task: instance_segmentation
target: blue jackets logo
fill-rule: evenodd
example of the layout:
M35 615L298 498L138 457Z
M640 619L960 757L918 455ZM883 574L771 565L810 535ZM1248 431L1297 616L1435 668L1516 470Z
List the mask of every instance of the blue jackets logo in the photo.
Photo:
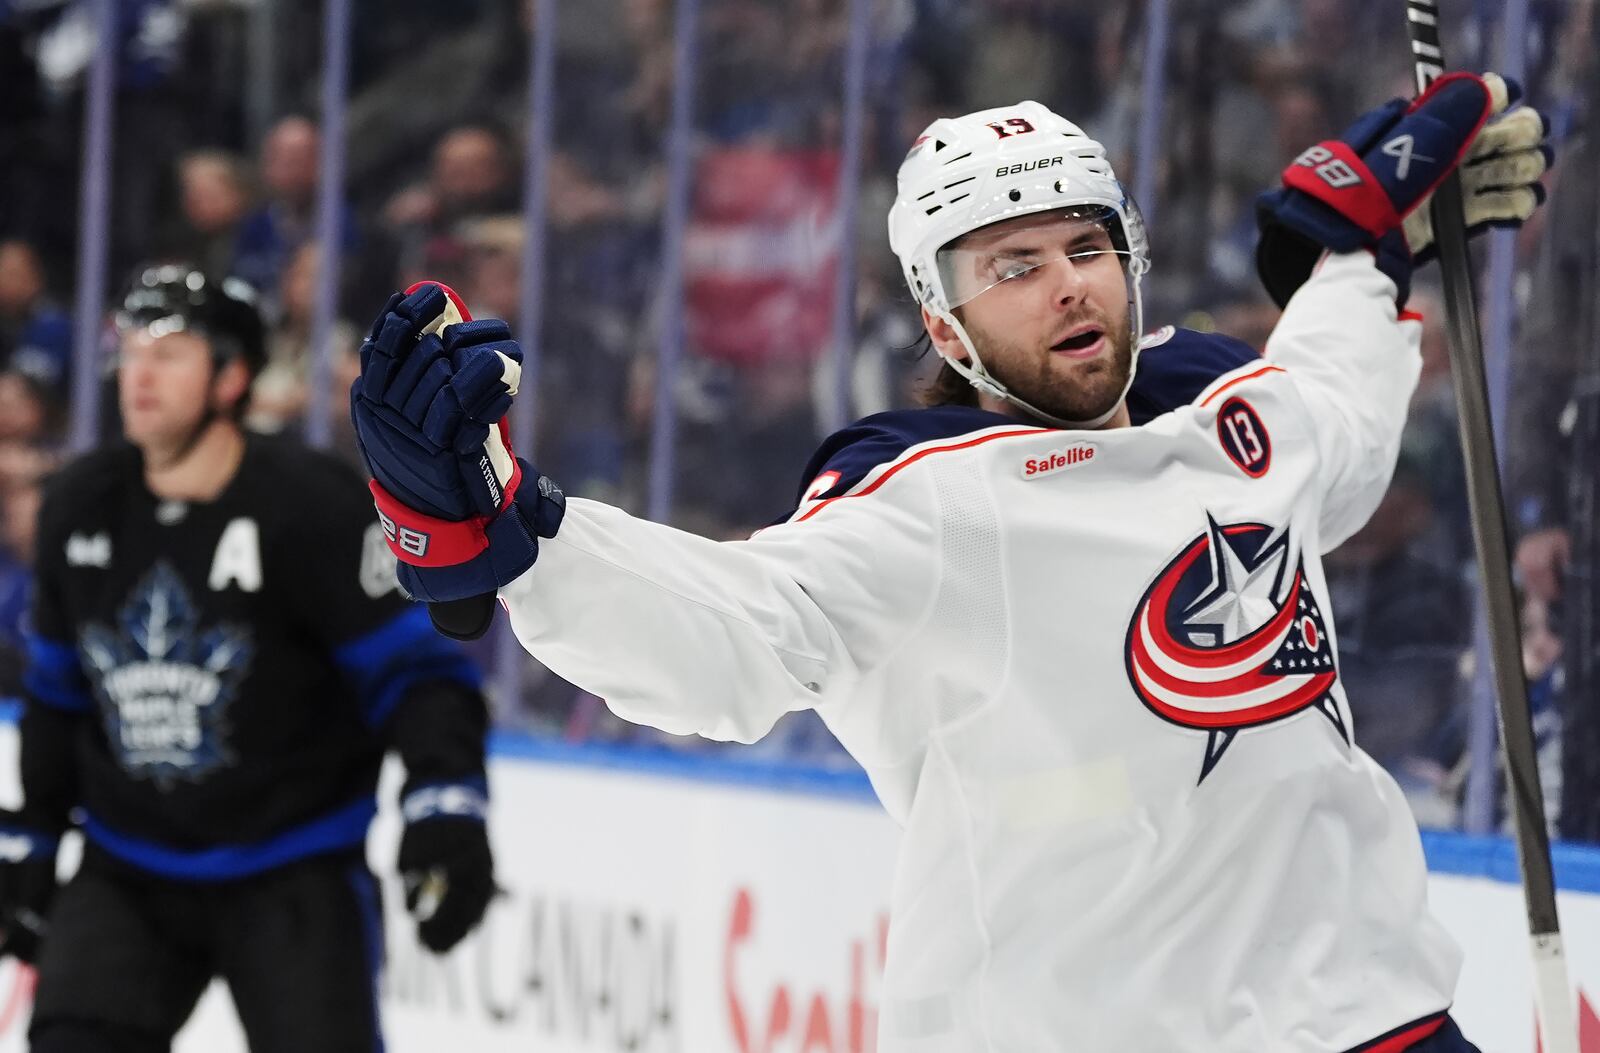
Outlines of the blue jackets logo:
M1351 741L1334 690L1338 675L1331 637L1303 560L1283 530L1259 523L1220 523L1208 514L1206 532L1190 540L1149 586L1130 623L1125 650L1129 681L1142 702L1156 715L1176 725L1209 733L1199 779L1203 783L1241 730L1292 718L1314 708L1327 718L1347 745Z
M158 563L135 588L119 614L116 628L94 623L85 626L79 642L84 665L101 706L108 743L129 775L154 779L165 787L180 779L196 781L214 769L233 763L232 753L225 744L226 714L255 651L249 630L227 625L201 630L198 610L178 574L166 563Z

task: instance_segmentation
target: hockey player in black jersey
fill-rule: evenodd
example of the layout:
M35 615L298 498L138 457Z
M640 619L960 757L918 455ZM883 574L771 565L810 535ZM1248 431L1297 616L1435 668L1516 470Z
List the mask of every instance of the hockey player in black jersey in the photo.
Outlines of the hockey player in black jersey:
M381 1049L376 998L383 944L379 893L363 852L382 756L392 748L405 763L399 866L423 944L442 952L479 922L495 887L484 820L486 708L475 669L396 589L393 566L363 482L341 462L287 441L244 433L238 417L263 356L262 325L244 290L177 265L139 274L120 312L119 401L126 440L73 462L49 483L39 522L37 584L21 732L23 807L0 830L0 898L7 951L38 963L39 981L30 1037L34 1053L165 1050L213 976L228 983L252 1051ZM71 825L84 833L85 855L76 876L56 893L55 845Z

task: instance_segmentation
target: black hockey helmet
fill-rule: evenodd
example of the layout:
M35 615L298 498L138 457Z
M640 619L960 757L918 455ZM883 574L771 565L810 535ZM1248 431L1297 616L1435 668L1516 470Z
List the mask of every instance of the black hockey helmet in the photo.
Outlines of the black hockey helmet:
M260 373L266 362L266 331L256 303L258 295L250 285L236 278L214 280L189 263L171 263L143 267L135 273L115 318L120 331L143 329L157 335L188 330L206 337L217 365L239 358L253 377Z

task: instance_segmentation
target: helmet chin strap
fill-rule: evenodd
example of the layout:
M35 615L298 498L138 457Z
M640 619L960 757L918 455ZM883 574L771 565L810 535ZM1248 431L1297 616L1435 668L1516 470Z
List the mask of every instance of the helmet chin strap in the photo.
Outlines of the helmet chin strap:
M958 320L949 311L938 311L937 316L951 326L969 356L968 362L961 362L947 356L940 355L957 373L965 378L980 392L1011 403L1032 416L1060 428L1078 430L1091 430L1099 428L1109 421L1123 405L1133 380L1140 348L1138 334L1130 334L1132 345L1129 372L1122 391L1109 409L1093 419L1077 420L1058 417L1042 410L1012 393L986 369L968 333Z

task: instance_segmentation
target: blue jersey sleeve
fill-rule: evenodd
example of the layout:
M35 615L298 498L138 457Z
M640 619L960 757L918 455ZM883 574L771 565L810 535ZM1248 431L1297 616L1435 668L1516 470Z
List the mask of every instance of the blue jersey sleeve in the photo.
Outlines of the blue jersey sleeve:
M1261 359L1258 351L1242 341L1219 333L1207 333L1169 327L1146 339L1140 357L1136 376L1127 398L1132 423L1137 426L1193 401L1220 376Z
M929 441L957 436L992 427L1017 424L1014 420L997 413L966 406L941 406L920 409L887 411L869 416L829 436L810 459L802 475L796 495L796 508L801 502L846 493L877 466L894 460L910 447ZM793 513L792 509L777 521L786 520Z

